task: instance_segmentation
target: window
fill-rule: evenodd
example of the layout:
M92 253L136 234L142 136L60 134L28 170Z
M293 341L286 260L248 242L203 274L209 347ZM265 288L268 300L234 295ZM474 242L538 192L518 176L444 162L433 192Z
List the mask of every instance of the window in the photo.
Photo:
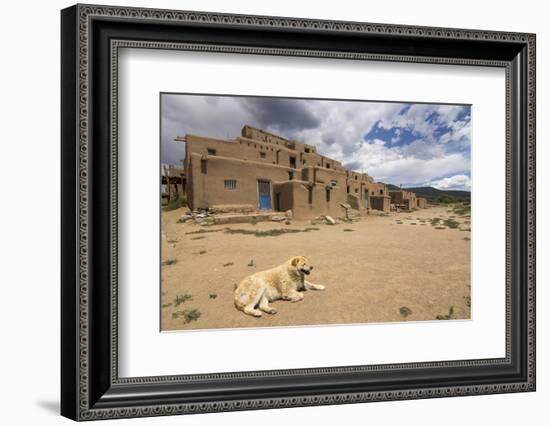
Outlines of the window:
M207 162L206 158L201 158L201 173L203 174L207 174Z
M331 193L330 189L327 188L326 191L326 201L327 203L330 202L330 191Z
M358 178L356 174L355 176L355 180L359 179Z
M292 168L296 168L296 157L291 156L290 158L289 156L289 161L291 169Z
M309 148L305 148L305 152L308 153L310 153L310 149Z
M224 180L224 188L229 190L233 190L236 189L236 180Z
M355 193L358 193L358 188L355 188Z
M260 152L260 157L262 158L266 158L266 153L264 152Z
M293 180L293 172L288 172L289 180Z
M210 155L215 156L216 154L216 150L214 149L208 149L207 151L208 155Z
M347 189L347 194L351 193L350 192L350 187L348 184Z
M330 184L332 187L336 187L338 185L338 181L336 180L332 180L331 179Z
M326 166L327 169L330 169L330 164L327 163Z
M380 195L383 195L383 189L380 189Z
M310 187L308 187L308 202L311 206L312 203L313 193L313 189L310 185Z

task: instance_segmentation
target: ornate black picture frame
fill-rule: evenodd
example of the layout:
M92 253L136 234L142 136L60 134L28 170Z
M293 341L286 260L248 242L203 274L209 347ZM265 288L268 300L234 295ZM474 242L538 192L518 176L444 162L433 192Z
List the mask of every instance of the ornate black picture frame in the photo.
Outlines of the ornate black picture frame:
M62 41L62 148L62 268L61 301L62 339L61 414L75 420L84 420L255 409L529 391L535 391L535 34L313 20L85 5L77 5L61 11ZM118 377L117 329L117 52L120 47L191 50L350 59L500 67L506 70L506 352L505 358L421 363L353 366L196 375L124 378Z

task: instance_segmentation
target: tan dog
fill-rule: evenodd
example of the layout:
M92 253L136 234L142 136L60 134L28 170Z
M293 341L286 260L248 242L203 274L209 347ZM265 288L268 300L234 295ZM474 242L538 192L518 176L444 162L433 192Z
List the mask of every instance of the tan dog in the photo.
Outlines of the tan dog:
M313 268L305 257L301 256L297 256L290 259L283 264L272 269L256 273L243 279L235 289L234 298L236 308L242 311L246 314L258 317L262 316L262 311L274 315L276 311L273 307L269 306L269 302L282 299L297 302L302 300L305 296L299 291L310 290L324 290L325 286L311 283L305 280L305 275L309 275Z

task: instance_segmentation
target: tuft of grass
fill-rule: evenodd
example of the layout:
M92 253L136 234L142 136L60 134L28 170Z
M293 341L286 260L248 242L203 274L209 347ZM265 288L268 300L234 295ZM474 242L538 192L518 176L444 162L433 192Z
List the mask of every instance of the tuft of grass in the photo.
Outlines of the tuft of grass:
M176 197L170 200L163 210L167 212L170 211L175 210L182 207L187 206L187 201L185 196L177 194Z
M196 234L211 233L216 232L220 232L224 230L224 229L219 228L221 229L201 229L196 231L186 232L185 234L187 235Z
M186 324L192 321L195 321L199 319L201 315L201 312L197 309L188 309L190 310L177 311L173 313L172 314L172 318L175 319L183 318L184 320L184 324Z
M447 320L451 319L454 313L454 308L452 305L449 310L448 314L442 315L437 315L436 318L438 320Z
M459 229L462 231L471 232L471 228L462 228L464 229Z
M346 228L342 230L345 232L351 232L355 231L352 229Z
M215 299L217 298L217 294L213 293L211 293L210 295L209 293L209 298L211 299Z
M166 303L168 304L164 304L163 303L162 308L166 308L171 306L173 304L171 303Z
M197 253L200 255L202 255L207 253L207 251L206 250L202 250Z
M472 240L471 239L470 237L464 237L463 240L468 241Z
M397 223L395 224L403 224L403 222L399 220L395 222Z
M417 223L415 222L411 222L410 225L417 225Z
M447 219L446 218L443 222L444 225L452 229L455 229L459 227L460 223L455 220L451 218Z
M254 235L255 237L259 237L278 236L289 233L295 233L315 231L320 230L320 228L309 227L302 229L283 229L285 228L276 229L261 231L242 229L236 229L226 228L224 233L231 234Z
M464 296L466 303L467 307L469 307L470 309L471 305L471 296Z
M471 206L468 204L461 204L459 205L454 205L453 209L453 213L459 216L466 216L471 214Z
M234 265L234 262L230 262L223 264L223 267L226 267Z
M437 217L436 218L432 218L430 221L430 223L432 226L436 226L440 223L441 219Z
M198 240L203 239L206 237L204 236L197 236L195 237L191 237L190 240Z
M442 230L447 229L446 227L442 226L436 226L435 229Z
M412 314L412 310L406 306L403 306L399 308L400 315L404 318L406 318L410 315Z
M253 267L255 266L254 261L252 258L251 261L246 265L249 267Z
M187 293L186 293L182 295L177 295L175 299L174 300L174 306L176 307L192 299L193 297L191 294Z
M169 259L163 262L162 263L163 266L169 266L174 264L177 263L177 259Z
M172 244L176 243L179 241L177 240L171 239L167 239L167 243Z

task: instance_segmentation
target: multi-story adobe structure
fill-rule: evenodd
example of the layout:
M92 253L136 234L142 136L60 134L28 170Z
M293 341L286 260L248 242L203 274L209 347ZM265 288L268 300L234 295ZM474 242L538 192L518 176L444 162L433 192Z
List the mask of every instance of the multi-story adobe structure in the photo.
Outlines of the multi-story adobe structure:
M398 208L409 210L413 210L413 209L417 208L417 203L416 194L413 192L399 189L401 190L392 190L388 192L391 198L391 204L393 204Z
M287 139L253 127L246 125L241 129L241 136L234 139L218 139L187 134L175 139L186 143L185 154L186 192L187 201L191 209L212 208L266 210L283 211L292 210L293 217L305 219L323 215L340 216L343 212L342 204L347 204L362 213L372 209L389 211L390 197L384 184L376 183L370 175L345 169L340 162L317 153L315 146Z

